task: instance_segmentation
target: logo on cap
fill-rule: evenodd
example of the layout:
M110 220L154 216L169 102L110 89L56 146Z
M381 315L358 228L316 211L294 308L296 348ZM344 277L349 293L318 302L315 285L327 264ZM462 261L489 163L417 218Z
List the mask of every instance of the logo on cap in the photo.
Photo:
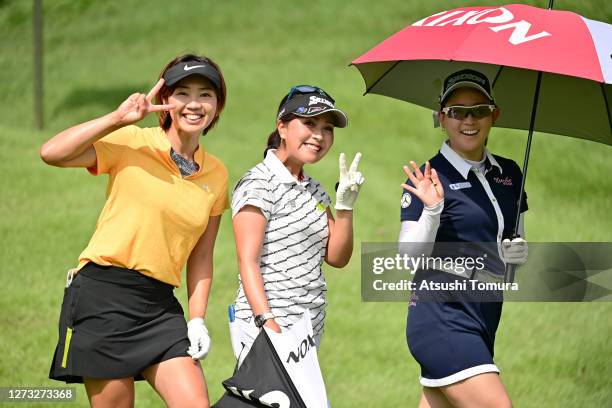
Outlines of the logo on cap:
M312 95L314 96L310 96L309 101L309 105L313 105L315 104L322 103L332 108L334 108L334 107L333 103L326 99L319 97Z
M183 71L189 71L198 68L205 67L205 65L197 65L191 66L185 65L183 69L185 70Z
M323 111L327 108L320 106L315 106L313 107L309 107L306 112L308 114L312 114Z
M463 83L467 86L470 86L467 84L474 84L470 87L479 88L489 99L493 100L491 88L488 78L479 72L470 69L466 69L454 73L448 76L444 81L443 88L438 98L438 102L442 103L450 93L451 89L459 84Z
M450 86L460 81L469 80L467 81L477 82L483 85L483 86L486 85L486 81L481 77L472 74L464 73L465 74L458 75L448 79L448 85Z

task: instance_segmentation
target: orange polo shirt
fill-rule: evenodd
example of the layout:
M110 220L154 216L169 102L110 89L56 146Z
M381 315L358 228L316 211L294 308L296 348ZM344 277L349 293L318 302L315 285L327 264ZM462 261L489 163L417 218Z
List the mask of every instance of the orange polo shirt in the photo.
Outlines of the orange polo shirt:
M227 194L228 172L220 160L205 151L201 144L193 156L200 168L198 172L183 179L178 167L170 156L171 145L162 128L140 128L136 126L125 126L94 143L97 159L96 166L87 169L94 175L109 173L106 202L97 222L96 229L87 247L79 257L79 268L91 261L101 265L112 265L136 270L144 274L177 287L181 285L181 271L196 243L205 230L210 216L219 216L229 207Z

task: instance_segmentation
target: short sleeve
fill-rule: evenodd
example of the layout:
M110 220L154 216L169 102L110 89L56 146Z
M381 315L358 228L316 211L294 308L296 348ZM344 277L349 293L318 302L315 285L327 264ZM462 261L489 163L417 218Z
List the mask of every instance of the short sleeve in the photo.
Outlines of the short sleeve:
M528 209L527 197L527 193L524 191L521 204L521 208L520 212L522 213L527 211Z
M135 133L140 129L135 126L126 126L115 131L95 142L93 145L96 155L96 165L86 168L92 175L96 175L110 173L115 169L127 147L128 143L133 140Z
M327 192L323 191L323 196L321 202L322 205L326 208L330 206L331 204L331 198L329 194Z
M227 191L227 180L223 185L222 190L214 203L210 213L211 216L217 216L222 214L225 210L229 208L228 196Z
M413 194L406 190L404 190L400 200L401 216L401 221L418 221L422 213L424 207L422 201L417 197ZM407 180L405 184L413 186L410 180Z
M516 175L516 180L518 180L516 187L515 193L517 198L517 203L520 195L520 189L522 182L523 175L521 170L517 163L513 161L513 170ZM520 213L526 212L528 209L527 198L527 194L523 189L522 201L520 205Z
M249 205L255 206L261 210L265 218L268 220L273 212L274 203L275 203L272 191L267 180L254 174L248 173L239 181L234 190L231 207L232 209L232 217L236 215L244 206Z
M316 200L320 203L320 205L326 208L330 207L331 203L331 198L319 182L311 178L311 183L308 188L311 193Z

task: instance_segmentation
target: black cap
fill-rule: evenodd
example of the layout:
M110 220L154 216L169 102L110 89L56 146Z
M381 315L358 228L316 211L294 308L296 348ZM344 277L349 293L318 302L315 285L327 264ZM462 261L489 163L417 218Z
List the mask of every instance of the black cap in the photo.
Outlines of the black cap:
M455 89L468 87L476 89L483 93L486 97L492 101L494 101L489 80L486 75L474 70L466 69L454 73L450 75L445 79L443 87L439 97L439 102L441 106L447 98Z
M276 119L279 120L284 116L291 114L302 117L311 117L320 115L328 112L332 114L334 125L339 128L347 127L348 121L347 115L342 111L336 108L332 99L328 98L320 93L314 92L313 93L297 94L288 101L280 108Z
M185 61L177 64L167 70L163 77L166 86L173 86L181 80L191 75L201 75L210 81L217 90L221 90L221 80L220 75L213 65L199 61Z

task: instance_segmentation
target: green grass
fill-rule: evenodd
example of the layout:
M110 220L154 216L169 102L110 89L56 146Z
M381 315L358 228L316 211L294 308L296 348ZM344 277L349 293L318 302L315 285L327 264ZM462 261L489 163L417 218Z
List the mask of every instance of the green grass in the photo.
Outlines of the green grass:
M211 55L222 67L229 87L228 103L218 128L202 140L206 147L228 165L232 183L260 159L268 132L272 131L277 103L293 83L315 83L329 91L350 116L350 127L337 131L334 147L322 162L306 170L331 190L337 178L337 154L363 152L361 170L367 179L355 213L356 252L350 265L342 270L325 267L329 288L328 316L320 359L333 407L415 407L419 398L418 369L405 344L406 304L360 302L359 242L396 241L399 225L399 184L404 178L400 167L410 159L423 162L437 150L444 136L431 126L428 110L377 95L362 96L364 85L356 69L346 64L387 36L419 18L441 10L469 4L457 1L312 1L301 4L284 1L104 1L45 1L45 131L33 130L32 88L31 1L0 1L0 92L5 102L0 110L0 242L2 291L0 298L0 386L58 386L46 378L57 335L56 326L65 274L89 240L104 199L105 177L92 178L83 170L62 170L43 165L38 156L38 147L61 128L109 112L133 91L148 91L165 62L185 50ZM574 304L506 304L497 340L496 360L516 407L604 407L611 401L612 307L609 303ZM525 222L530 241L612 241L612 185L611 147L553 135L535 134L527 187L530 209ZM224 216L215 254L215 279L207 318L214 346L204 365L212 402L222 394L221 381L230 375L234 364L228 337L226 308L233 300L237 286L237 272L230 218ZM494 129L489 145L492 151L521 162L527 132ZM593 19L612 21L612 8L607 1L556 1L556 8L573 10ZM147 384L137 385L137 406L163 406L161 400ZM83 387L78 387L78 405L87 404ZM176 294L185 303L183 287ZM530 2L545 7L546 1Z

